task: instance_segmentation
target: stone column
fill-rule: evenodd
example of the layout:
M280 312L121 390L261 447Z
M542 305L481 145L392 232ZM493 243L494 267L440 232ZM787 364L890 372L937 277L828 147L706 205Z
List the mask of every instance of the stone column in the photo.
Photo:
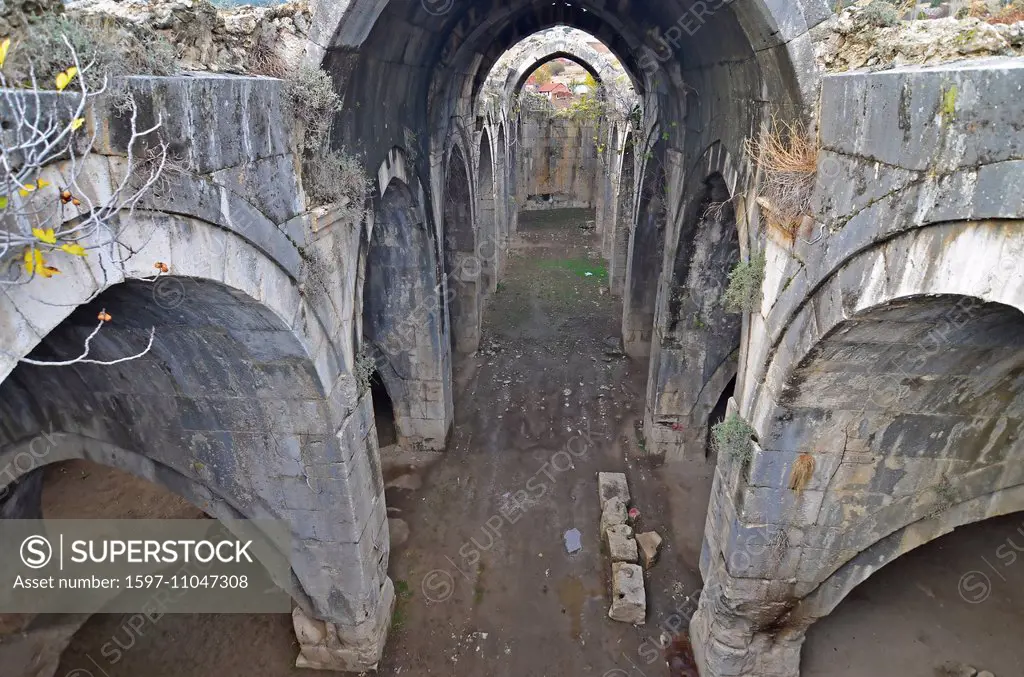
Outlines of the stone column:
M366 393L359 400L355 410L343 423L337 435L341 455L350 459L331 468L331 477L345 482L346 494L334 496L327 495L329 486L319 476L310 478L321 491L319 500L340 502L356 513L349 524L323 524L322 519L335 511L324 511L323 517L314 510L306 514L307 528L314 535L297 544L292 563L314 608L296 608L293 612L293 622L300 647L296 667L351 672L375 670L383 653L395 601L394 585L387 575L390 548L378 447L370 394Z

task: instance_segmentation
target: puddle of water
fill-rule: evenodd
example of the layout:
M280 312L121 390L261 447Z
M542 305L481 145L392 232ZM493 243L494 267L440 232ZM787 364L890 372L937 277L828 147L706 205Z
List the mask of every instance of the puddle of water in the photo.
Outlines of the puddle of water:
M581 627L583 606L588 596L587 588L577 577L567 577L558 584L558 597L567 614L570 616L572 636L578 641L581 637Z

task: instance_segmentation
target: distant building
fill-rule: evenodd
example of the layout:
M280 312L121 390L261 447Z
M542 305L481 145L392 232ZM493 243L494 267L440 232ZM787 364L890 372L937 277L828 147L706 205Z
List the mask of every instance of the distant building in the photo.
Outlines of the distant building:
M573 96L572 91L563 83L550 82L539 87L539 93L547 98L551 103L560 108L569 105Z

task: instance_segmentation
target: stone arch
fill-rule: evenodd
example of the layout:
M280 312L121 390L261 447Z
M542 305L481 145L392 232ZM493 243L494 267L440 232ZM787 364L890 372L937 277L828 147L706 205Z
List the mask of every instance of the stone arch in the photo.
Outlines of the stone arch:
M477 198L477 213L478 247L480 251L482 292L486 294L494 292L498 281L500 258L500 236L498 224L498 176L495 171L491 140L488 132L485 128L481 135L479 147L479 168L476 194Z
M1021 464L1024 403L1024 282L1016 264L1024 243L1024 229L1019 221L946 223L905 232L857 254L822 283L784 331L768 369L768 380L750 407L756 438L752 455L719 458L718 475L722 480L713 493L701 566L707 584L692 629L701 642L713 650L722 632L746 638L751 654L780 674L798 674L799 650L808 624L830 610L882 557L884 562L956 526L1017 509L1024 472ZM753 597L743 591L751 578L770 583ZM798 485L794 468L805 468ZM726 659L721 655L710 658L711 665Z
M797 604L789 615L791 623L797 627L807 627L814 621L829 614L858 586L879 570L905 554L958 528L992 518L1024 511L1024 482L972 498L949 507L937 514L932 514L899 529L870 545L840 567Z
M84 364L53 368L14 362L3 380L3 454L18 454L19 444L51 429L113 448L143 453L156 465L121 460L122 466L157 477L185 494L213 496L246 516L271 516L288 522L293 534L292 567L310 605L302 611L334 623L341 646L381 639L394 593L385 575L388 551L382 485L372 425L365 421L363 403L348 399L350 377L343 372L344 362L284 268L247 242L203 221L139 210L118 238L135 253L120 267L105 249L63 266L62 278L10 288L4 297L9 326L20 327L14 360L24 356L50 361L80 354L86 336L94 329L99 308L115 317L91 342L90 358L111 360L133 354L146 345L150 327L155 329L152 350L139 359L108 366ZM322 567L324 557L352 565L345 579ZM149 281L156 260L167 262L173 274ZM217 244L231 266L210 261ZM78 448L67 455L103 454ZM189 490L178 475L194 482Z
M645 413L645 435L650 453L672 459L679 459L686 453L693 457L704 457L709 418L721 396L737 374L742 323L742 314L727 311L723 300L731 271L740 258L741 238L737 221L737 199L733 192L740 177L730 155L719 142L707 149L693 170L676 223L671 229L659 291Z
M368 238L362 299L363 335L372 349L375 369L391 401L399 444L434 449L444 449L452 418L452 406L449 356L446 346L446 300L444 283L439 277L437 250L423 210L403 172L393 172L376 203L373 229ZM393 168L404 167L401 152L395 152Z
M637 217L629 240L623 298L623 341L625 352L633 358L646 358L650 355L654 324L659 277L661 269L668 216L667 167L666 146L663 141L657 141L643 159L637 194Z
M125 448L114 442L121 435L113 434L96 435L94 431L55 424L51 428L10 441L5 439L0 452L0 463L6 470L0 478L0 506L16 503L36 520L43 517L40 507L43 485L39 480L46 466L78 459L115 469L154 484L185 500L211 517L224 521L230 530L233 520L270 520L281 519L279 510L268 501L260 499L246 504L241 494L217 482L215 478L203 477L169 458L156 455L149 449ZM274 581L286 591L305 609L314 609L314 603L307 594L302 581L293 570L289 580ZM285 560L292 554L269 534L261 533L257 530L236 533L263 537L265 547ZM3 387L4 395L15 396L14 389L8 381ZM22 515L5 514L4 518L22 518Z
M588 45L580 45L573 41L559 40L557 41L546 41L541 45L528 49L514 61L502 80L506 100L511 100L520 92L532 73L541 66L554 60L562 58L572 61L587 70L597 83L607 88L617 88L621 86L617 81L618 75L628 75L616 67L613 61Z
M451 344L453 352L466 354L475 352L479 344L482 312L481 258L478 251L478 233L473 220L472 197L466 156L459 143L454 143L451 149L448 160L442 206L444 218L445 269L450 291Z

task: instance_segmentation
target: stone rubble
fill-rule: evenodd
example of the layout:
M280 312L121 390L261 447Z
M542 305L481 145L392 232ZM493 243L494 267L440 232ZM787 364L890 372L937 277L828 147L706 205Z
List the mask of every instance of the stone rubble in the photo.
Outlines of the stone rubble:
M656 562L663 539L657 532L652 531L638 534L634 537L639 550L640 561L645 569L651 569Z
M603 502L603 506L600 525L600 531L602 535L611 527L626 524L627 516L626 505L622 500L617 497L612 498Z
M868 1L862 0L811 30L816 60L826 72L842 72L860 69L878 70L907 65L931 65L970 58L1024 55L1024 22L1009 24L992 24L978 18L944 18L901 21L892 26L872 26L861 17Z
M615 561L612 565L612 602L608 614L611 619L636 625L644 625L646 616L646 599L644 587L643 571L639 565Z
M646 595L644 581L644 569L637 564L640 556L633 529L627 522L628 515L639 512L634 508L627 512L630 494L625 473L615 473L599 472L598 477L598 492L602 511L600 533L609 554L612 568L611 602L608 614L612 620L640 625L645 622L646 610Z
M271 7L241 6L220 10L206 0L69 0L66 5L67 12L72 14L113 16L129 23L149 27L176 47L180 65L184 70L235 73L249 73L279 76L299 64L306 50L311 23L311 11L306 2L298 1Z
M639 558L637 544L633 537L633 531L630 526L623 524L611 527L604 532L605 540L612 563L617 562L637 563Z
M628 504L631 498L625 473L618 473L598 472L598 480L599 498L603 507L606 501L614 497L619 498L624 504Z

